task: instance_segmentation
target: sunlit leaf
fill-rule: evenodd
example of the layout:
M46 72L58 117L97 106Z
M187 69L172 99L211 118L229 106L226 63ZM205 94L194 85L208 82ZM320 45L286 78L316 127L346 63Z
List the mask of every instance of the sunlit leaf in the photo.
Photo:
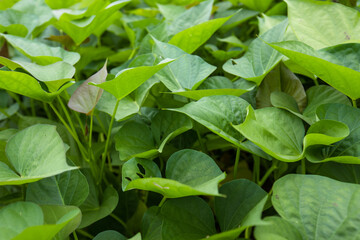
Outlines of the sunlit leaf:
M340 4L327 1L303 0L300 1L296 0L285 0L288 6L289 24L299 40L315 49L318 49L340 44L346 42L358 42L360 39L360 27L357 23L360 19L360 15L358 11ZM321 26L318 24L313 23L321 23Z
M71 167L67 165L66 161L64 145L54 126L48 125L42 125L38 124L30 127L19 132L10 139L6 146L6 155L17 173L13 172L7 165L1 162L0 163L1 174L0 185L17 185L37 181L44 178L59 174L66 171L76 169L76 167Z
M269 42L274 42L281 41L283 38L288 24L286 20L271 29L266 32L258 38L253 41L250 45L248 50L242 58L236 59L230 59L223 65L223 69L227 72L241 77L254 82L259 85L266 75L268 73L272 70L281 59L282 55L278 52L273 49L268 47L264 41Z
M174 60L165 60L157 65L153 66L144 66L126 69L118 73L114 79L99 84L91 83L92 85L97 86L107 91L113 95L119 100L120 100L133 91L157 72L173 61Z

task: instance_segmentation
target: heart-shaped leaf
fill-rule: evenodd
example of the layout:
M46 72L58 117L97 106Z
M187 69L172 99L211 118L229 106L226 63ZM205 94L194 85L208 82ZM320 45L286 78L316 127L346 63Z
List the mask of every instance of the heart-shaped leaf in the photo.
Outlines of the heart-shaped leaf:
M338 103L346 105L351 105L351 104L348 98L343 94L330 86L324 85L320 85L318 86L314 86L306 90L307 100L308 98L308 104L304 110L303 115L308 118L313 122L317 121L316 120L316 109L323 104L330 103Z
M71 52L67 51L60 47L52 47L40 42L35 40L31 40L23 38L16 36L5 34L0 34L0 36L5 37L6 41L23 54L39 65L46 65L54 63L59 61L63 61L73 65L80 60L80 55L75 52Z
M62 140L56 131L56 127L49 125L40 125L34 125L17 133L8 142L6 146L6 155L17 173L13 172L6 164L0 162L0 167L2 174L0 178L0 185L17 185L40 180L40 179L56 175L66 171L76 169L76 167L71 167L66 164L65 147Z
M141 166L143 160L132 159L125 163L123 167L123 190L139 189L157 192L168 198L176 198L195 195L210 195L221 196L218 192L218 183L224 179L225 175L211 158L205 154L194 150L184 149L175 153L168 159L166 167L166 178L161 178L160 171L155 163L147 161L141 169L138 164Z
M215 197L215 213L220 225L221 230L223 233L228 231L229 236L234 235L233 239L239 236L242 231L247 227L262 224L261 216L263 208L267 199L267 193L260 187L256 184L246 179L239 179L224 184L218 191L226 196L226 198ZM234 231L230 233L232 229L237 229Z
M360 19L360 14L356 9L350 8L340 4L331 2L326 2L311 0L285 0L288 6L288 10L289 24L299 40L312 47L318 49L335 45L350 41L356 41L360 40L360 27L357 23ZM326 24L327 27L319 29L319 25L313 23L319 23Z
M360 194L360 187L356 184L345 183L330 179L325 177L313 175L298 175L290 174L276 181L273 187L272 203L281 218L277 217L266 218L264 219L272 225L264 226L260 226L256 228L255 235L259 240L266 239L312 239L316 240L325 239L358 239L360 228L359 212Z
M275 43L269 45L286 56L299 65L313 73L333 87L353 99L357 99L360 98L359 90L360 88L360 84L357 80L360 76L359 62L360 44L344 44L319 50L316 50L302 42L294 41L289 41L285 42Z
M130 93L136 89L147 80L156 73L174 60L167 59L154 66L144 66L126 69L118 73L114 79L99 84L91 83L91 85L97 86L107 91L113 95L119 100L120 100Z
M154 40L155 44L153 48L153 53L158 54L164 58L179 58L171 63L166 67L157 73L156 76L170 91L175 92L187 90L195 90L211 73L215 71L216 67L213 66L204 61L203 59L197 56L188 54L179 48L173 45L161 42L155 39Z
M146 158L150 158L162 152L165 144L178 135L192 128L192 123L190 119L183 114L166 111L161 111L155 115L151 122L151 126L150 127L144 123L136 122L129 122L124 125L115 136L116 150L119 151L121 161L122 160L127 160L134 157Z
M258 38L253 41L250 45L247 51L244 56L238 59L231 59L226 62L223 66L224 71L243 78L247 80L252 81L259 85L266 75L279 63L283 56L278 52L273 49L268 47L264 41L269 42L277 42L283 40L284 35L288 24L287 19L266 32Z
M88 226L97 221L107 216L114 211L119 201L119 197L117 192L111 185L107 187L103 193L101 200L98 199L97 192L94 188L95 188L93 181L88 181L90 186L90 193L88 197L85 201L80 207L83 216L79 228L83 228Z
M23 239L29 239L29 236L36 236L36 238L42 240L53 239L58 232L69 224L76 227L71 229L74 231L79 222L81 217L81 213L79 209L75 207L60 207L64 210L53 212L51 207L46 207L43 209L39 206L33 203L27 202L16 202L5 207L0 210L0 237L3 239L14 239L18 240ZM70 233L69 231L66 235L63 231L63 237L67 237ZM51 211L52 215L48 216Z
M80 206L84 202L87 197L89 193L89 187L85 176L78 170L73 170L58 175L53 177L43 179L37 182L31 183L28 185L26 195L26 200L39 204L54 205L67 205Z
M85 12L81 12L78 15L64 14L60 11L57 12L60 14L56 14L58 20L55 24L55 26L61 29L69 35L74 41L78 46L89 36L96 31L100 31L107 28L112 22L105 21L109 18L121 8L131 1L127 0L118 0L106 6L102 6L99 10L97 4L103 5L102 2L96 3L95 1L93 5L88 8L92 8L95 10L94 15L83 17L90 14L90 10Z
M21 72L10 71L6 71L0 70L0 88L32 98L45 102L50 102L63 91L75 83L68 81L71 79L66 79L67 84L63 84L65 80L56 81L47 83L49 87L52 91L50 92L45 91L37 80L29 75ZM58 89L55 88L60 85L63 85Z
M205 22L186 29L180 32L175 35L170 39L169 43L178 47L184 51L190 54L192 53L203 44L228 20L233 16L227 16L229 17L213 19Z
M282 109L269 107L260 109L254 111L250 105L248 108L248 115L243 123L234 127L243 135L258 146L265 152L277 159L288 162L297 161L303 158L305 154L305 150L309 147L316 145L329 145L343 139L349 135L349 129L343 122L332 120L325 120L317 122L310 126L306 136L305 135L305 129L301 119L290 113Z
M324 104L317 108L316 113L317 118L321 120L334 120L342 123L346 125L349 129L349 135L345 139L330 146L315 146L308 150L306 155L307 159L313 162L335 161L342 163L347 163L360 164L360 149L357 144L360 138L360 134L359 129L360 123L358 120L360 116L360 110L347 105L332 103L334 104Z
M174 94L186 97L191 99L198 100L204 97L218 95L227 95L240 96L243 94L252 90L257 86L252 82L241 79L233 83L226 77L217 76L208 78L199 86L197 90L193 90L177 92L172 92Z

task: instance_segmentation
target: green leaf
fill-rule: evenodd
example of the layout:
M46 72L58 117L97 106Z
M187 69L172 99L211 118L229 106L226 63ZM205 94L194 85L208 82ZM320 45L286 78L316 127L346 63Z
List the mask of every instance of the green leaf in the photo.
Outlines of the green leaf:
M170 44L164 43L154 39L155 44L153 49L153 53L158 54L164 58L178 58L173 62L171 63L155 75L170 91L175 92L187 90L195 90L211 73L215 71L216 67L211 65L206 62L201 58L197 56L188 54L177 47Z
M40 125L35 125L19 132L9 140L6 146L6 155L17 173L13 172L8 166L0 162L1 172L5 175L1 175L0 181L0 185L17 185L40 180L40 179L56 175L66 171L76 169L76 167L71 167L67 165L66 161L64 144L57 132L55 126L38 124Z
M184 107L175 109L167 109L170 110L180 112L185 114L206 127L218 135L237 146L241 146L240 142L244 139L232 126L231 124L238 124L244 121L246 116L246 108L249 104L244 100L238 97L225 95L220 96L212 96L201 98L199 101L186 104Z
M161 4L157 3L157 6L160 12L164 17L166 20L171 21L175 20L176 18L186 11L186 8L183 6L174 5L168 4Z
M304 43L295 41L289 41L285 42L269 44L269 45L289 58L297 64L310 71L327 83L336 89L353 99L360 98L359 90L360 88L360 84L356 79L360 77L360 70L358 66L360 61L358 56L360 52L360 44L345 44L323 49L317 51Z
M147 126L145 123L135 122L134 121L126 123L118 132L115 137L116 150L119 151L120 159L124 161L133 157L150 158L162 152L167 142L184 132L192 128L192 123L190 119L183 114L166 111L159 111L154 117L151 122L151 127Z
M257 227L255 235L280 235L284 238L290 236L297 236L293 239L359 239L360 225L359 214L360 190L359 185L340 182L325 177L313 175L296 175L292 174L284 177L275 182L273 189L273 193L272 202L275 209L282 218L282 220L272 218L267 221L279 223L280 227L274 227L274 225ZM291 225L294 227L280 234L279 228L284 228ZM296 232L296 229L301 234L301 238ZM269 239L271 238L261 237L258 239ZM267 234L264 233L266 229Z
M61 10L58 11L59 15L55 16L59 19L55 24L57 28L61 29L71 37L78 46L89 36L96 31L100 31L100 33L103 28L104 30L112 23L105 20L109 18L121 8L131 1L127 0L119 0L112 3L97 10L94 14L85 18L84 13L80 12L80 14L76 15L61 12ZM85 14L89 16L89 12L85 12Z
M260 226L256 228L254 234L257 240L271 240L275 239L280 240L286 240L290 239L295 240L303 240L303 238L301 234L297 228L287 221L279 217L275 216L265 217L264 222L269 223L269 225Z
M29 62L18 60L19 61L14 61L0 56L0 63L12 70L19 68L23 69L29 73L38 80L46 83L49 88L54 91L58 90L64 83L69 82L75 73L75 68L67 62L61 61L51 64L44 66Z
M33 37L39 35L46 28L49 23L50 25L52 18L53 20L53 15L51 9L46 4L43 0L20 0L15 3L11 8L12 9L25 13L31 14L33 18L33 22L35 18L36 20L36 25L34 26L34 30L28 32L28 37L31 34ZM28 24L24 25L27 26Z
M166 27L167 33L170 37L186 29L190 28L194 26L202 23L208 21L211 15L214 1L212 0L206 0L195 6L187 10L180 14L173 20L169 19L170 24Z
M44 223L44 219L42 210L39 206L33 203L21 202L17 202L0 209L0 223L1 228L0 235L2 239L11 239L13 238L27 228L32 226L41 225Z
M38 100L45 102L50 102L63 91L67 88L74 84L73 82L69 82L65 84L59 89L49 93L43 89L37 80L29 75L24 73L11 71L0 71L0 88L26 96ZM55 80L55 85L59 85L58 84Z
M139 104L130 96L126 96L120 100L117 111L116 112L115 119L116 121L120 121L126 119L139 112L140 108ZM96 109L100 111L104 112L111 116L112 116L117 100L113 95L105 91L101 96L100 100L99 101L96 106Z
M268 47L264 41L269 42L274 42L281 41L283 38L288 24L287 19L266 32L257 39L254 40L250 45L248 50L242 58L236 59L231 59L226 62L223 66L224 71L243 78L247 80L252 81L259 85L266 75L281 61L282 55L278 52L273 49Z
M284 109L290 112L296 116L300 118L309 124L313 123L312 122L311 119L310 119L306 117L301 114L296 101L294 98L286 93L282 92L274 91L276 92L272 92L270 96L270 101L272 105L273 106L279 108Z
M142 219L141 224L141 234L144 240L163 240L162 233L162 223L163 221L162 216L158 207L154 206L151 206L145 213Z
M66 207L67 209L60 212L58 211L61 215L55 216L53 215L49 217L46 215L50 212L45 212L45 210L51 210L51 208L40 208L37 204L26 202L18 202L6 206L0 210L0 220L1 226L0 237L3 239L30 240L36 235L36 239L43 240L53 239L58 232L69 224L76 224L76 220L80 221L81 214L79 209L75 207ZM70 233L67 234L63 237L67 237ZM75 230L76 227L72 229Z
M259 28L259 35L261 35L286 19L288 17L281 15L269 16L265 14L262 14L261 17L257 17L257 18L259 22L258 26Z
M68 103L68 107L78 112L88 115L92 112L100 98L103 92L101 88L87 84L91 82L98 84L104 83L108 74L106 68L107 62L105 62L104 66L96 73L89 78L78 87L72 95Z
M126 69L118 73L114 79L99 84L93 83L89 83L92 85L97 86L107 91L113 95L119 100L120 100L133 91L157 72L173 61L174 60L165 60L157 65L153 66L144 66Z
M155 163L145 163L142 169L140 170L136 162L141 165L142 165L140 161L135 159L126 162L123 167L123 190L139 189L157 192L168 198L177 198L186 196L201 195L207 195L222 196L218 192L218 183L225 178L225 172L223 174L212 158L203 153L194 150L184 149L175 153L168 159L166 167L166 178L160 178L160 172ZM145 173L140 172L145 170Z
M94 239L93 237L93 240L110 240L108 239L117 240L126 240L127 238L121 234L113 230L106 230L96 235Z
M137 179L156 178L161 178L161 172L158 166L153 161L145 159L136 158L132 158L123 165L122 172L122 187L123 191L127 191L129 187L128 187L131 182L137 180Z
M183 96L191 99L198 100L204 97L212 96L217 95L228 95L239 96L254 89L257 86L254 83L241 79L236 82L232 82L228 79L224 77L218 76L214 76L216 77L211 77L207 79L199 86L197 90L193 90L177 92L173 92L172 94Z
M119 199L117 191L110 185L105 189L100 203L96 196L93 200L94 195L89 195L87 200L80 207L83 216L79 228L83 228L88 226L97 221L107 216L114 211L118 203ZM96 183L91 183L94 184Z
M0 36L5 37L6 41L23 54L39 65L46 65L54 63L59 61L63 61L73 65L80 60L80 56L78 53L73 52L69 52L60 47L51 47L45 44L35 40L31 40L11 35L5 34L0 34Z
M271 103L271 94L276 91L283 92L291 96L295 99L295 107L302 111L305 107L307 102L306 94L303 86L301 82L297 76L293 73L282 63L281 63L269 72L260 85L257 92L256 97L256 104L257 108L276 106Z
M260 13L257 11L255 11L244 8L242 8L239 12L238 9L232 9L220 12L217 12L216 17L217 18L233 15L220 29L219 31L223 34L227 32L232 29L233 29L252 18L258 15Z
M255 183L245 179L238 179L224 184L219 191L227 197L225 198L215 198L215 213L220 225L222 232L238 228L242 228L239 233L247 227L256 225L262 223L261 218L262 211L267 198L267 193Z
M243 123L234 127L247 138L258 146L265 152L277 159L282 161L289 162L298 161L304 157L306 149L314 145L328 145L341 140L349 135L349 128L344 124L339 121L327 120L317 122L310 127L305 137L304 138L305 132L304 126L301 119L282 109L276 108L267 108L259 109L254 111L249 105L247 117Z
M68 8L77 3L81 1L79 0L45 0L46 4L53 9L55 9Z
M41 207L44 214L44 222L47 224L54 224L52 223L62 224L65 220L67 224L65 227L64 227L58 232L54 238L54 240L59 240L66 239L73 232L77 229L81 221L82 216L81 212L79 208L74 206L64 206L46 205L42 205ZM29 236L34 236L38 234L34 233Z
M261 12L265 12L270 6L273 1L274 0L264 0L260 1L254 0L239 0L239 2L243 4L247 7L253 10L255 10Z
M16 35L22 37L24 37L30 34L38 24L38 20L36 15L27 12L23 12L12 9L8 9L0 12L0 32L3 33L5 32L9 34Z
M324 104L317 108L316 113L317 118L321 120L331 120L340 122L344 124L348 127L350 132L346 138L341 141L334 144L330 146L316 146L308 150L306 156L308 160L314 162L318 163L319 162L334 161L342 163L347 163L360 164L360 149L358 145L358 141L360 140L360 133L359 128L360 124L358 120L360 116L360 110L347 105L332 103L334 104Z
M129 121L131 122L125 123L115 136L116 149L119 153L120 159L124 161L129 159L133 157L150 158L158 154L158 149L156 148L155 139L153 138L151 130L149 126L143 123L133 121Z
M330 103L339 103L347 105L351 105L351 103L347 97L343 94L330 86L324 85L320 85L318 86L314 86L306 90L306 94L308 99L308 104L306 108L304 109L303 114L305 117L310 118L312 122L316 122L316 109L323 104Z
M3 120L4 120L14 115L19 109L19 105L16 103L13 104L7 108L5 109L1 109L0 107L0 121Z
M188 197L184 198L174 199L167 200L161 208L152 208L146 213L144 219L148 220L143 223L143 229L145 229L144 240L167 239L181 240L190 239L200 239L208 237L216 232L213 214L208 204L200 198L196 197Z
M195 26L186 29L178 33L170 39L169 43L178 47L184 51L190 54L192 53L209 39L224 23L233 16L229 16L229 17L213 19Z
M360 13L355 9L350 8L340 4L326 1L304 0L300 1L296 0L284 0L288 5L289 24L299 40L312 47L318 49L352 41L360 41L360 27L357 23L360 19ZM325 27L320 27L320 25L313 23L321 23L321 26L327 26Z
M334 162L325 162L323 163L317 163L313 164L309 163L306 167L308 172L312 174L319 175L331 178L342 182L355 183L359 183L360 181L360 165L352 164L345 164Z
M84 202L87 197L89 193L89 187L85 176L78 169L73 171L69 171L53 177L43 179L39 181L34 183L30 183L27 188L26 195L26 200L39 204L62 205L67 205L80 206Z

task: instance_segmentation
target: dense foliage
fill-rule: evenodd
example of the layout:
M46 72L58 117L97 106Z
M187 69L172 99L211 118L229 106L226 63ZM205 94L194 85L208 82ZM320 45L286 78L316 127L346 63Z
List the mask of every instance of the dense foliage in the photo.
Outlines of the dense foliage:
M306 0L233 0L226 1L166 0L0 0L0 239L88 239L179 240L206 239L313 240L334 239L351 240L360 239L360 115L356 100L360 98L360 25L359 0L326 1Z

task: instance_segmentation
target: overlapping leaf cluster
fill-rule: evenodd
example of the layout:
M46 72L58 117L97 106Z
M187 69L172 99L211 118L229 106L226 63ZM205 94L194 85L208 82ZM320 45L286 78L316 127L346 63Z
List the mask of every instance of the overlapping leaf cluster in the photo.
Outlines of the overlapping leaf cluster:
M302 0L231 0L227 1L163 0L112 0L2 0L0 7L0 239L131 239L135 240L248 239L270 240L277 239L360 239L360 166L360 111L356 106L360 96L360 15L357 1L349 0L332 1Z

